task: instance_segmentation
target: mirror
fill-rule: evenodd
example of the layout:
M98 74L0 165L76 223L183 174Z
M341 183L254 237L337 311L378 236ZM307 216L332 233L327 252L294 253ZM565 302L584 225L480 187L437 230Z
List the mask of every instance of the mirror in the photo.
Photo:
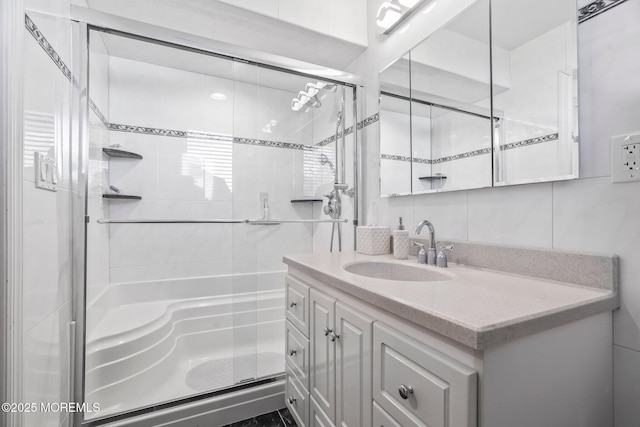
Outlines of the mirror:
M505 185L578 178L577 19L576 0L492 0L492 47L494 78L493 103L498 126L494 135L495 159L495 185Z
M379 123L380 129L380 188L381 194L392 196L407 195L412 194L411 185L412 168L411 129L411 107L408 101L410 96L410 62L409 53L385 69L380 75Z
M483 0L477 2L454 20L411 49L410 57L413 165L412 188L413 194L486 187L492 184L491 127L490 101L491 97L489 0ZM467 31L471 22L474 26L473 34Z
M577 178L577 85L576 0L482 0L475 3L449 23L436 31L380 73L380 191L382 196L417 194Z

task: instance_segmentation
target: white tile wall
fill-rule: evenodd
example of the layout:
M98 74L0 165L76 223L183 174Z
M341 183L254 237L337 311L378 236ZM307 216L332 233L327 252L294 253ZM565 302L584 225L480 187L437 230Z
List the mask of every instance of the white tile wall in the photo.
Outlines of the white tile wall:
M614 340L616 344L640 351L640 267L636 261L640 236L640 228L638 224L640 212L640 183L611 184L609 177L580 180L553 184L553 205L554 247L564 249L614 254L620 255L620 279L622 303L614 318Z
M636 18L640 12L640 6L637 1L626 1L579 25L578 40L579 44L580 76L579 84L580 104L580 176L585 177L609 176L609 137L640 130L638 121L639 107L636 94L640 92L640 80L635 72L640 66L640 57L636 48L640 39L640 25Z

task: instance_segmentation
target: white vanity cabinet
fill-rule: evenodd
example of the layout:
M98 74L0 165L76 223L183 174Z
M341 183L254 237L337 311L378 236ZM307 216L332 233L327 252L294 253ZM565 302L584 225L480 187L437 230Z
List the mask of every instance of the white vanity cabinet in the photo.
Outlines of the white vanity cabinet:
M307 426L371 427L372 405L371 371L372 367L372 328L373 320L350 307L288 275L287 280L287 296L290 288L295 288L298 296L305 296L305 287L308 293L308 340L289 318L300 318L302 312L287 309L287 379L286 404L294 416L299 427ZM304 357L296 358L306 342L308 342L309 365L303 369ZM300 397L299 389L303 389L306 394L305 398Z
M443 427L476 427L477 399L477 374L474 370L415 340L379 322L374 323L373 356L373 397L378 406L379 415L383 420L381 426L389 425Z
M296 304L287 307L287 345L301 349L287 356L287 403L300 426L333 427L613 427L612 312L619 304L617 296L617 258L550 251L547 255L533 250L523 252L522 257L543 257L547 265L560 258L564 261L553 270L558 278L578 281L556 281L453 264L446 272L424 268L450 277L431 281L392 280L355 274L344 267L355 263L392 264L399 269L415 269L411 261L397 261L390 256L368 256L356 253L304 254L288 257L287 298ZM565 264L592 272L587 276L576 276L559 268ZM501 251L498 247L480 248L475 245L467 253Z

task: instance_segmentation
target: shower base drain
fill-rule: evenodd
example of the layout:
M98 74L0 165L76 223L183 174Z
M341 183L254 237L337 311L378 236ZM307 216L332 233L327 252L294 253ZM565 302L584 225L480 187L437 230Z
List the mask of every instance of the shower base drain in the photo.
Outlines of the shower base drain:
M231 386L242 382L246 382L257 377L266 377L278 374L284 372L285 362L284 355L273 352L266 352L258 354L229 358L216 359L204 362L194 367L188 371L185 380L186 385L193 390L198 392L211 391Z

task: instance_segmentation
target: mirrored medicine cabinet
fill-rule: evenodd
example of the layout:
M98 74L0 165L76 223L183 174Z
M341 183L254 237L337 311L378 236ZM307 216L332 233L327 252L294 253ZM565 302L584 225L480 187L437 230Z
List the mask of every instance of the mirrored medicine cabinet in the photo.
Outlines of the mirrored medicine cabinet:
M577 9L575 0L479 0L446 25L439 29L379 73L380 89L380 193L384 196L396 196L571 179L578 178L577 50Z

